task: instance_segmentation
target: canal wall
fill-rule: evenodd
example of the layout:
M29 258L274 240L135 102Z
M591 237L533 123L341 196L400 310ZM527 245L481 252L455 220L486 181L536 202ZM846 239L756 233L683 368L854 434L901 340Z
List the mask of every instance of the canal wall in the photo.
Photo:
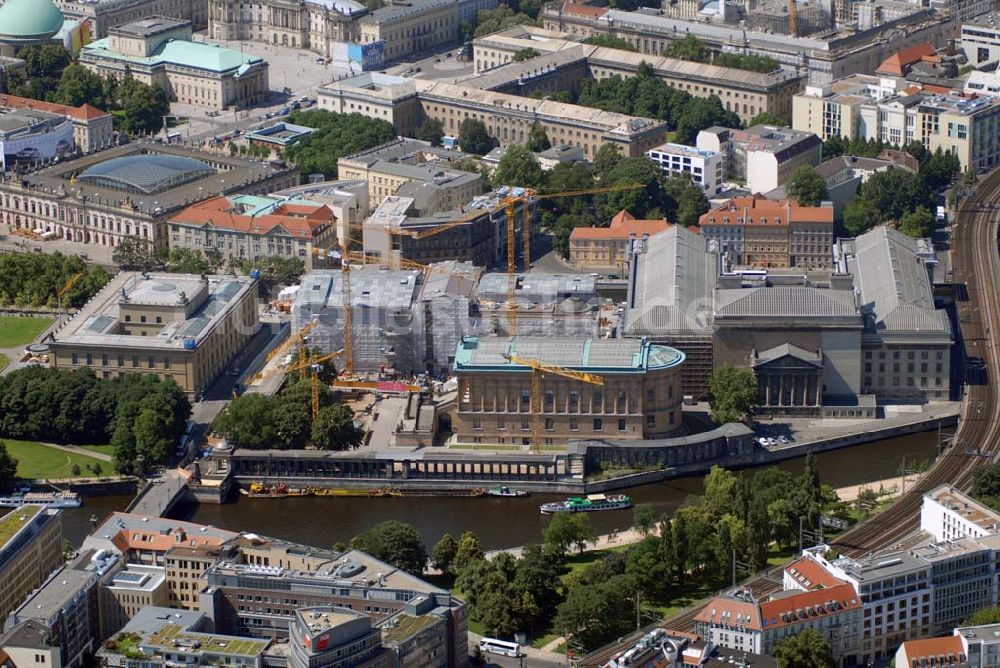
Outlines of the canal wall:
M289 486L355 490L390 489L417 496L433 492L458 495L471 489L505 485L536 493L586 494L620 490L676 478L705 474L714 465L735 469L766 466L811 453L818 453L956 425L958 418L958 406L936 414L894 418L878 428L867 422L857 426L856 431L771 448L755 445L753 431L742 425L728 425L702 434L652 441L582 441L571 444L565 454L466 452L434 448L396 453L390 451L337 453L310 451L225 451L215 466L232 473L233 481L244 486L256 481L271 485L282 481ZM583 472L603 470L608 473L584 477Z

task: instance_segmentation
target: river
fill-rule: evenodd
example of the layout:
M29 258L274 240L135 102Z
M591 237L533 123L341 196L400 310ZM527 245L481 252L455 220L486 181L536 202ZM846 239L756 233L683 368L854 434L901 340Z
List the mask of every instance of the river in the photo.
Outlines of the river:
M235 503L221 505L181 504L171 514L176 518L238 531L244 530L319 547L329 547L338 542L345 542L382 520L395 519L416 527L429 549L446 532L456 536L467 530L475 531L486 549L506 548L539 541L548 519L537 510L541 502L563 498L557 495L535 495L525 498L317 498L253 499L237 495ZM933 458L937 440L937 432L926 432L817 455L822 482L837 487L863 483L898 475L902 457L910 462ZM635 488L627 492L636 504L651 505L660 513L672 512L691 496L702 492L701 477L688 477ZM127 497L94 497L85 499L83 508L64 511L64 536L77 545L90 530L90 516L102 518L114 510L123 510L131 499ZM592 525L600 534L631 525L631 512L598 512L591 516ZM801 471L803 458L780 463L780 468L795 472Z

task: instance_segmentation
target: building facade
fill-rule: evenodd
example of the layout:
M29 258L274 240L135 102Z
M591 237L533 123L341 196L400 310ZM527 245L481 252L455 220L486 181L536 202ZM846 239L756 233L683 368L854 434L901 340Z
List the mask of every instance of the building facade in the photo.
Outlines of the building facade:
M210 44L192 41L191 23L160 17L150 17L111 28L107 37L85 45L78 56L81 64L101 76L119 78L128 75L147 85L157 85L164 90L169 100L217 110L247 108L264 99L269 91L267 63L262 58Z
M457 442L543 446L590 438L643 439L665 437L681 426L680 368L685 358L681 351L635 339L612 340L583 338L467 338L458 347L454 368L459 380L459 404L453 427ZM538 386L541 396L533 397L531 361L570 369L570 376L548 373ZM592 383L579 379L582 373L599 376L603 383ZM536 427L543 443L531 443Z
M719 194L725 176L723 156L719 153L678 144L668 143L650 150L645 154L649 159L658 164L665 176L687 175L700 186L708 198Z
M14 229L43 230L68 240L114 248L124 237L137 237L147 240L155 250L166 250L168 245L167 222L171 215L195 202L217 195L238 192L245 194L264 194L298 184L298 168L279 163L266 164L233 156L225 156L177 146L134 142L91 155L59 163L18 177L0 179L0 221Z
M111 28L154 16L159 16L191 22L195 30L205 29L208 25L208 5L198 0L100 0L96 2L85 0L58 0L56 4L67 18L87 19L91 27L93 39L101 39L107 36Z
M88 153L111 147L116 144L116 136L114 132L112 114L101 111L86 103L78 107L73 107L5 94L0 96L0 108L12 110L34 110L64 116L72 120L73 140L76 149L82 153Z
M804 166L816 166L821 162L822 142L815 134L774 126L758 125L742 130L714 127L700 131L697 137L697 149L723 154L727 177L744 182L752 194L767 193L787 183L797 168Z
M50 364L56 368L68 369L91 368L99 377L112 378L127 373L146 373L173 379L190 398L198 396L211 385L258 330L256 297L257 283L250 277L202 276L175 274L140 275L124 272L118 275L49 340Z
M664 219L656 220L638 220L627 211L622 210L612 218L610 227L575 227L571 233L569 240L569 261L576 267L583 270L596 268L615 270L617 276L626 276L631 243L637 240L643 240L667 230L671 225Z
M251 2L236 2L232 0L209 0L208 5L209 35L214 39L248 41L308 49L328 58L335 57L337 43L355 42L359 39L358 19L369 12L363 4L347 0L327 3L314 0L255 0Z
M807 269L830 269L833 265L833 207L804 207L791 200L767 200L756 196L733 199L700 216L699 229L706 239L716 242L728 261L739 266L770 268L800 267Z
M168 222L170 248L183 248L216 256L232 263L255 261L260 258L273 256L300 259L307 270L312 270L317 251L338 246L337 221L331 209L324 204L300 198L282 198L269 196L232 195L218 197L195 204L173 215Z
M0 618L6 620L8 616L31 592L45 581L52 572L62 564L62 534L59 510L27 505L10 511L0 518L0 582L6 583L0 589Z

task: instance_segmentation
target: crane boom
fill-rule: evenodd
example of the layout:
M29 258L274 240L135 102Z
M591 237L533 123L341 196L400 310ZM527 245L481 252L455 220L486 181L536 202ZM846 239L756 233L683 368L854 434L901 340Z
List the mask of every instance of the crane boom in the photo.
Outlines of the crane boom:
M350 276L350 269L347 255L346 238L341 243L341 266L344 319L344 361L345 373L350 376L354 376L353 335L353 317L351 299Z
M290 336L281 344L268 353L266 357L268 361L279 355L287 352L295 345L301 342L310 331L317 326L318 321L312 320Z

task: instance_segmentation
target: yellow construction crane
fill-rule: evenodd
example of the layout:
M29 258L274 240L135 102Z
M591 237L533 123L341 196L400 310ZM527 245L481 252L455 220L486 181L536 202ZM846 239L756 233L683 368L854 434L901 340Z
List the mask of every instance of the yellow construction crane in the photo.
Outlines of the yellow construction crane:
M508 295L508 336L516 336L516 298L515 291L516 255L515 251L516 235L516 211L518 204L524 205L522 231L524 270L529 271L531 259L531 240L529 213L526 205L529 200L540 200L608 193L643 188L646 184L635 183L585 189L544 193L531 189L524 189L522 194L505 196L501 204L505 208L508 240L507 253Z
M789 35L794 37L798 35L798 20L796 0L788 0L789 24Z
M319 408L319 376L323 363L333 359L343 354L344 350L342 349L333 353L315 356L307 355L305 360L301 362L288 371L293 371L297 369L300 371L300 378L304 378L307 368L311 373L311 414L312 420L316 419Z
M342 288L344 319L344 368L346 376L353 377L354 373L353 338L353 316L351 299L350 270L347 248L347 238L341 240L341 266Z
M303 343L304 340L311 330L317 326L318 320L312 320L306 324L296 332L292 334L281 344L267 354L266 359L269 361L280 355L287 353L294 347Z
M78 272L69 278L66 282L57 292L57 311L61 311L61 301L64 295L84 276L84 272Z
M528 359L519 357L513 354L505 354L504 357L513 363L531 368L531 387L530 406L532 425L532 438L531 447L533 452L538 452L541 443L542 381L545 374L551 374L599 386L605 385L603 377L596 375L542 362L534 358Z

